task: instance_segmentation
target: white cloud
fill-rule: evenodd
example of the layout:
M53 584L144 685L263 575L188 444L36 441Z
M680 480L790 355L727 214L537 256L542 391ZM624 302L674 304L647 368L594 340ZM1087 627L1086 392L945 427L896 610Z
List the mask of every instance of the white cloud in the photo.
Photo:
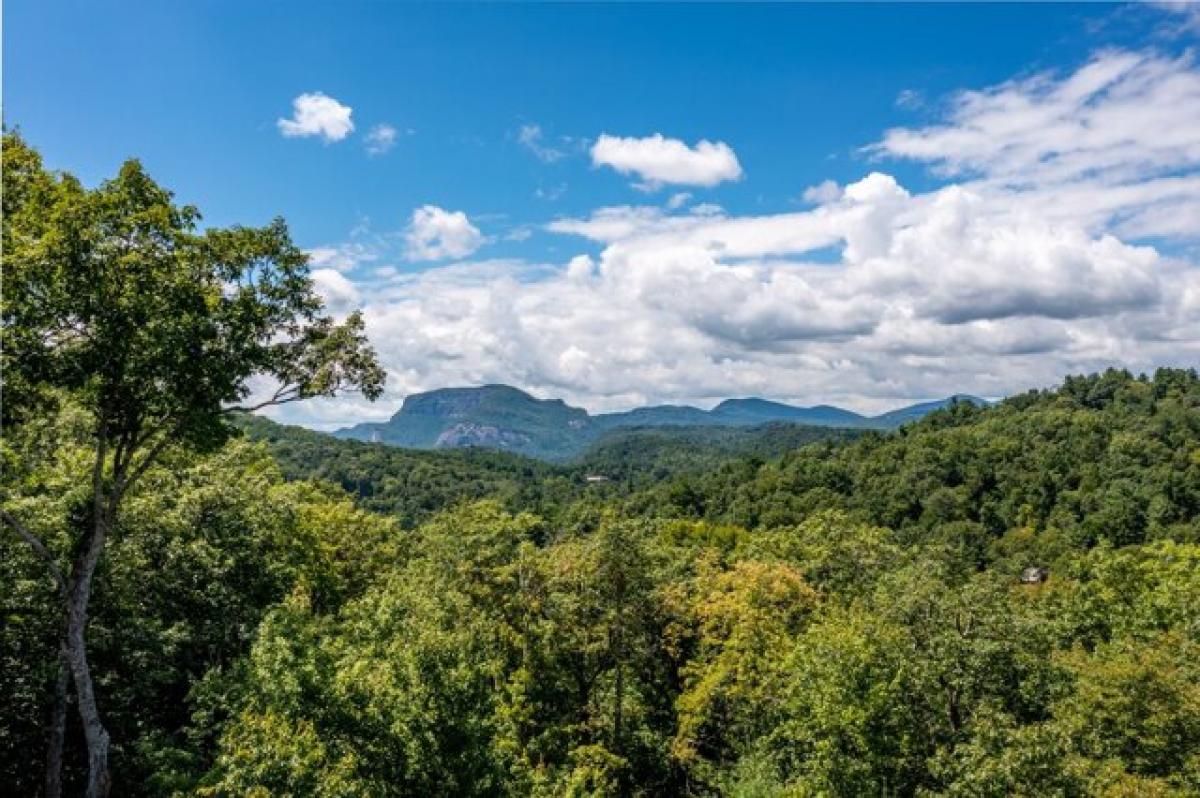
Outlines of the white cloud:
M1082 220L1095 232L1154 206L1154 218L1131 222L1127 232L1190 239L1200 239L1200 196L1194 186L1200 175L1200 72L1191 53L1173 59L1151 53L1104 51L1069 76L1043 73L980 90L962 91L954 97L948 121L926 128L892 128L870 150L878 155L913 159L929 163L945 176L968 179L974 191L1011 204L1014 193L1056 218Z
M548 202L554 202L563 197L568 189L566 182L547 187L539 186L534 192L534 196L538 199L544 200Z
M372 127L365 137L365 144L368 154L373 155L385 154L393 148L397 140L399 133L395 127L385 122Z
M688 192L680 192L672 195L666 202L666 208L669 210L676 210L686 205L692 198L692 194Z
M311 265L318 268L327 268L342 272L351 271L361 264L377 260L380 254L371 246L358 242L351 241L346 243L315 247L306 251Z
M567 153L561 149L545 144L542 130L539 125L533 124L522 125L518 133L518 142L527 148L539 159L547 163L553 163L565 157Z
M923 94L920 90L906 89L898 93L895 102L896 106L902 108L912 110L920 108L925 105L925 99Z
M1160 300L1159 256L1153 249L1128 246L1110 235L1095 240L1077 228L1052 225L1033 217L1017 220L991 217L981 199L958 187L948 187L931 196L912 223L884 232L885 243L848 268L848 277L863 290L896 297L910 315L953 325L971 321L1016 318L1074 319L1104 317L1156 306Z
M555 163L585 150L589 141L583 138L562 135L556 136L547 136L539 124L523 124L518 130L516 136L517 142L528 150L536 157L545 163Z
M810 187L804 190L801 197L807 202L815 204L822 204L835 201L841 197L842 191L841 187L835 181L827 179L819 184Z
M457 264L357 285L372 339L390 373L389 400L377 412L386 417L405 393L450 385L504 382L599 410L663 401L709 404L727 396L756 394L799 403L831 402L870 412L960 391L992 396L1057 383L1063 375L1118 365L1133 369L1200 365L1200 267L1168 248L1137 243L1148 236L1196 237L1200 181L1191 144L1170 129L1157 138L1133 118L1143 115L1166 127L1198 124L1187 112L1197 70L1190 60L1107 53L1066 77L1042 76L976 92L976 99L956 101L943 124L885 136L877 154L917 158L957 177L930 191L912 192L882 170L840 186L829 181L804 193L815 206L796 212L759 215L696 214L686 203L611 207L546 224L546 231L586 239L555 264L496 261ZM1044 120L1050 132L1043 142L1030 126L1030 115ZM445 250L441 234L421 240L431 249ZM331 275L322 293L337 297L340 286ZM601 248L597 256L578 254L584 245ZM348 403L347 418L365 411Z
M291 119L279 118L276 125L284 137L305 137L320 136L327 142L340 141L347 137L355 128L351 119L353 109L320 92L300 94L293 101L293 114Z
M1150 0L1149 4L1173 15L1180 31L1200 31L1200 3L1195 0Z
M696 225L698 221L686 216L669 216L656 206L614 206L597 209L586 219L562 218L546 225L546 230L556 233L578 235L598 242L609 243L629 238L641 233L660 232L670 229L680 229Z
M689 209L689 213L696 216L705 216L709 217L716 216L724 215L724 209L720 205L713 203L700 203L693 206Z
M730 395L759 394L800 402L832 401L869 411L959 391L995 395L1053 382L1065 373L1096 368L1115 362L1135 368L1200 360L1200 284L1194 268L1164 259L1151 248L1129 246L1110 236L1093 237L1080 227L999 213L983 198L955 185L929 194L910 194L888 175L874 174L847 186L840 199L807 212L713 219L667 215L657 208L608 208L585 220L555 222L557 231L584 235L607 244L598 259L579 255L560 267L492 261L430 270L361 292L371 336L389 368L394 395L441 386L503 381L602 410L655 401L711 402ZM808 253L840 245L843 258L836 264L806 260Z
M472 224L463 211L447 211L434 205L426 205L415 210L405 234L405 256L411 261L427 261L464 258L472 254L482 246L485 240L479 229Z
M312 270L310 275L316 290L324 300L327 308L336 315L341 315L353 309L361 302L362 297L356 285L337 270L321 268Z
M597 166L610 166L620 173L637 175L642 181L635 186L645 190L653 190L667 184L710 187L724 181L739 179L743 173L734 151L725 143L700 140L693 148L678 139L668 139L659 134L643 138L627 138L601 135L591 147L592 163Z

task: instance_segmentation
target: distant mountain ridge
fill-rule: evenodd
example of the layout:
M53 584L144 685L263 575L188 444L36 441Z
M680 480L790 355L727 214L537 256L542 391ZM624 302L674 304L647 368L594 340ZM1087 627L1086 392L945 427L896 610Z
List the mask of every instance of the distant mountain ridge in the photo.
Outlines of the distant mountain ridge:
M784 422L798 425L855 429L892 429L957 401L987 404L977 397L958 395L901 408L872 418L833 406L798 407L754 397L725 400L709 411L690 406L668 405L650 406L623 412L590 415L585 409L569 406L560 399L540 400L512 386L498 384L466 388L446 388L407 396L400 410L387 422L364 423L334 431L335 437L376 442L413 449L479 447L509 451L558 462L579 455L603 435L614 430L657 427L750 426Z

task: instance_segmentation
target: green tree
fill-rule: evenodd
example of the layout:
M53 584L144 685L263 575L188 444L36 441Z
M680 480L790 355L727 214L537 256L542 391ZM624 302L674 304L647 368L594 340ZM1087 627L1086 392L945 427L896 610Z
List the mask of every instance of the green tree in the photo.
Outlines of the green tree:
M4 135L4 221L3 370L17 390L6 394L5 417L20 422L58 390L87 408L93 420L89 499L74 527L67 567L17 515L4 508L0 518L43 559L63 604L63 662L69 670L89 752L88 796L106 796L111 784L108 761L109 735L102 721L88 658L86 632L95 573L110 536L118 532L124 500L171 445L210 451L228 436L227 415L250 396L250 379L268 378L275 387L246 410L355 389L374 399L382 390L383 374L365 340L361 318L354 314L339 324L327 316L309 278L306 255L293 244L282 220L261 228L236 227L198 232L199 212L192 206L181 206L133 160L123 165L117 177L90 191L69 175L48 175L35 152L16 134ZM56 790L53 772L62 766L53 754L48 765L48 790Z
M1161 779L1180 790L1200 791L1200 669L1197 665L1197 644L1177 633L1164 633L1147 641L1133 640L1103 644L1090 653L1078 646L1059 658L1076 680L1072 690L1053 706L1055 718L1079 755L1095 763L1118 763L1123 770L1136 776Z
M712 776L710 764L721 765L748 751L778 721L777 704L781 662L810 618L819 598L797 569L785 563L741 560L723 569L710 551L698 559L695 578L673 591L685 624L690 625L694 652L680 670L684 685L677 701L678 724L672 754L702 779Z
M757 745L774 759L783 778L800 795L866 795L911 794L919 781L921 760L927 746L922 708L914 699L914 663L906 653L903 628L858 607L831 607L799 637L777 666L782 676L777 692L779 718Z

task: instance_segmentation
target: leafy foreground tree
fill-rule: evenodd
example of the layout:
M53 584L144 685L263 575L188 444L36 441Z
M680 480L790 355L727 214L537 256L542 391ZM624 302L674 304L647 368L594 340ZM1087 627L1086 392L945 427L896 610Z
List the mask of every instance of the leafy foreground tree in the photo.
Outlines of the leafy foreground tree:
M395 521L354 508L346 495L332 486L286 481L263 448L234 439L212 455L169 449L125 501L120 526L97 569L89 630L89 662L111 739L112 794L127 796L159 796L186 788L210 764L217 728L228 716L221 701L206 697L249 651L264 615L289 596L301 594L318 610L339 606L359 593L381 568L394 562L399 540ZM0 547L0 705L0 795L36 795L41 791L45 720L54 702L61 617L42 561L14 536ZM72 509L88 499L92 423L87 413L67 403L57 416L7 431L0 446L9 505L52 551L66 551L73 536ZM87 763L79 724L68 726L63 779L64 794L80 794L84 790ZM192 716L203 706L203 723Z
M3 324L4 422L7 428L29 422L65 395L88 411L92 423L89 496L73 510L69 565L63 564L15 509L0 508L0 519L42 559L62 602L61 669L70 673L88 752L87 796L107 796L111 783L108 761L110 739L99 709L87 649L88 614L96 571L130 493L171 446L211 452L227 438L229 413L358 389L372 400L382 392L383 374L364 338L362 319L355 313L340 324L327 316L309 278L306 255L293 244L281 219L263 228L197 229L201 217L195 207L175 205L171 193L156 184L136 161L127 162L115 178L90 191L71 176L48 173L36 152L14 133L3 140ZM48 795L59 795L65 720L64 688L52 717L46 783ZM252 378L267 378L276 388L244 409Z

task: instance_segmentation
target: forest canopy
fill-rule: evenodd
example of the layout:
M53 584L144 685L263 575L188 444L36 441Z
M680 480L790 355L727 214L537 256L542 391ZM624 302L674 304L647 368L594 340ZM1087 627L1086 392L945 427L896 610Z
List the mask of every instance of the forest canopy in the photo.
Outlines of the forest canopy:
M1200 378L1191 370L1083 375L985 407L958 403L890 433L834 434L768 427L753 442L641 432L634 441L611 441L563 467L489 452L411 452L292 430L232 411L246 400L243 376L266 369L307 397L351 386L375 393L381 380L357 319L338 324L324 316L283 226L196 234L184 210L133 165L96 194L44 169L29 146L5 139L5 427L0 449L3 512L14 520L0 540L0 793L43 795L61 698L71 709L62 731L62 792L73 795L94 786L92 746L76 687L63 687L64 596L47 560L67 574L94 542L96 497L120 495L119 510L105 517L86 627L90 682L105 731L111 794L204 796L615 795L845 796L1194 795L1200 792ZM123 293L119 308L156 318L168 294L194 304L192 312L121 344L145 385L103 373L89 323L116 342L133 317L70 294L63 281L80 255ZM293 345L286 348L252 296L224 308L221 289L195 295L167 268L174 262L232 264L248 252L281 268L277 311ZM236 370L210 373L174 346L193 337L215 348L229 325L252 325L260 343L220 354ZM150 264L140 248L111 276L95 243L113 224L127 236L150 229L163 249ZM182 426L147 458L140 437L159 435L164 417ZM118 458L128 457L139 477L121 486Z

